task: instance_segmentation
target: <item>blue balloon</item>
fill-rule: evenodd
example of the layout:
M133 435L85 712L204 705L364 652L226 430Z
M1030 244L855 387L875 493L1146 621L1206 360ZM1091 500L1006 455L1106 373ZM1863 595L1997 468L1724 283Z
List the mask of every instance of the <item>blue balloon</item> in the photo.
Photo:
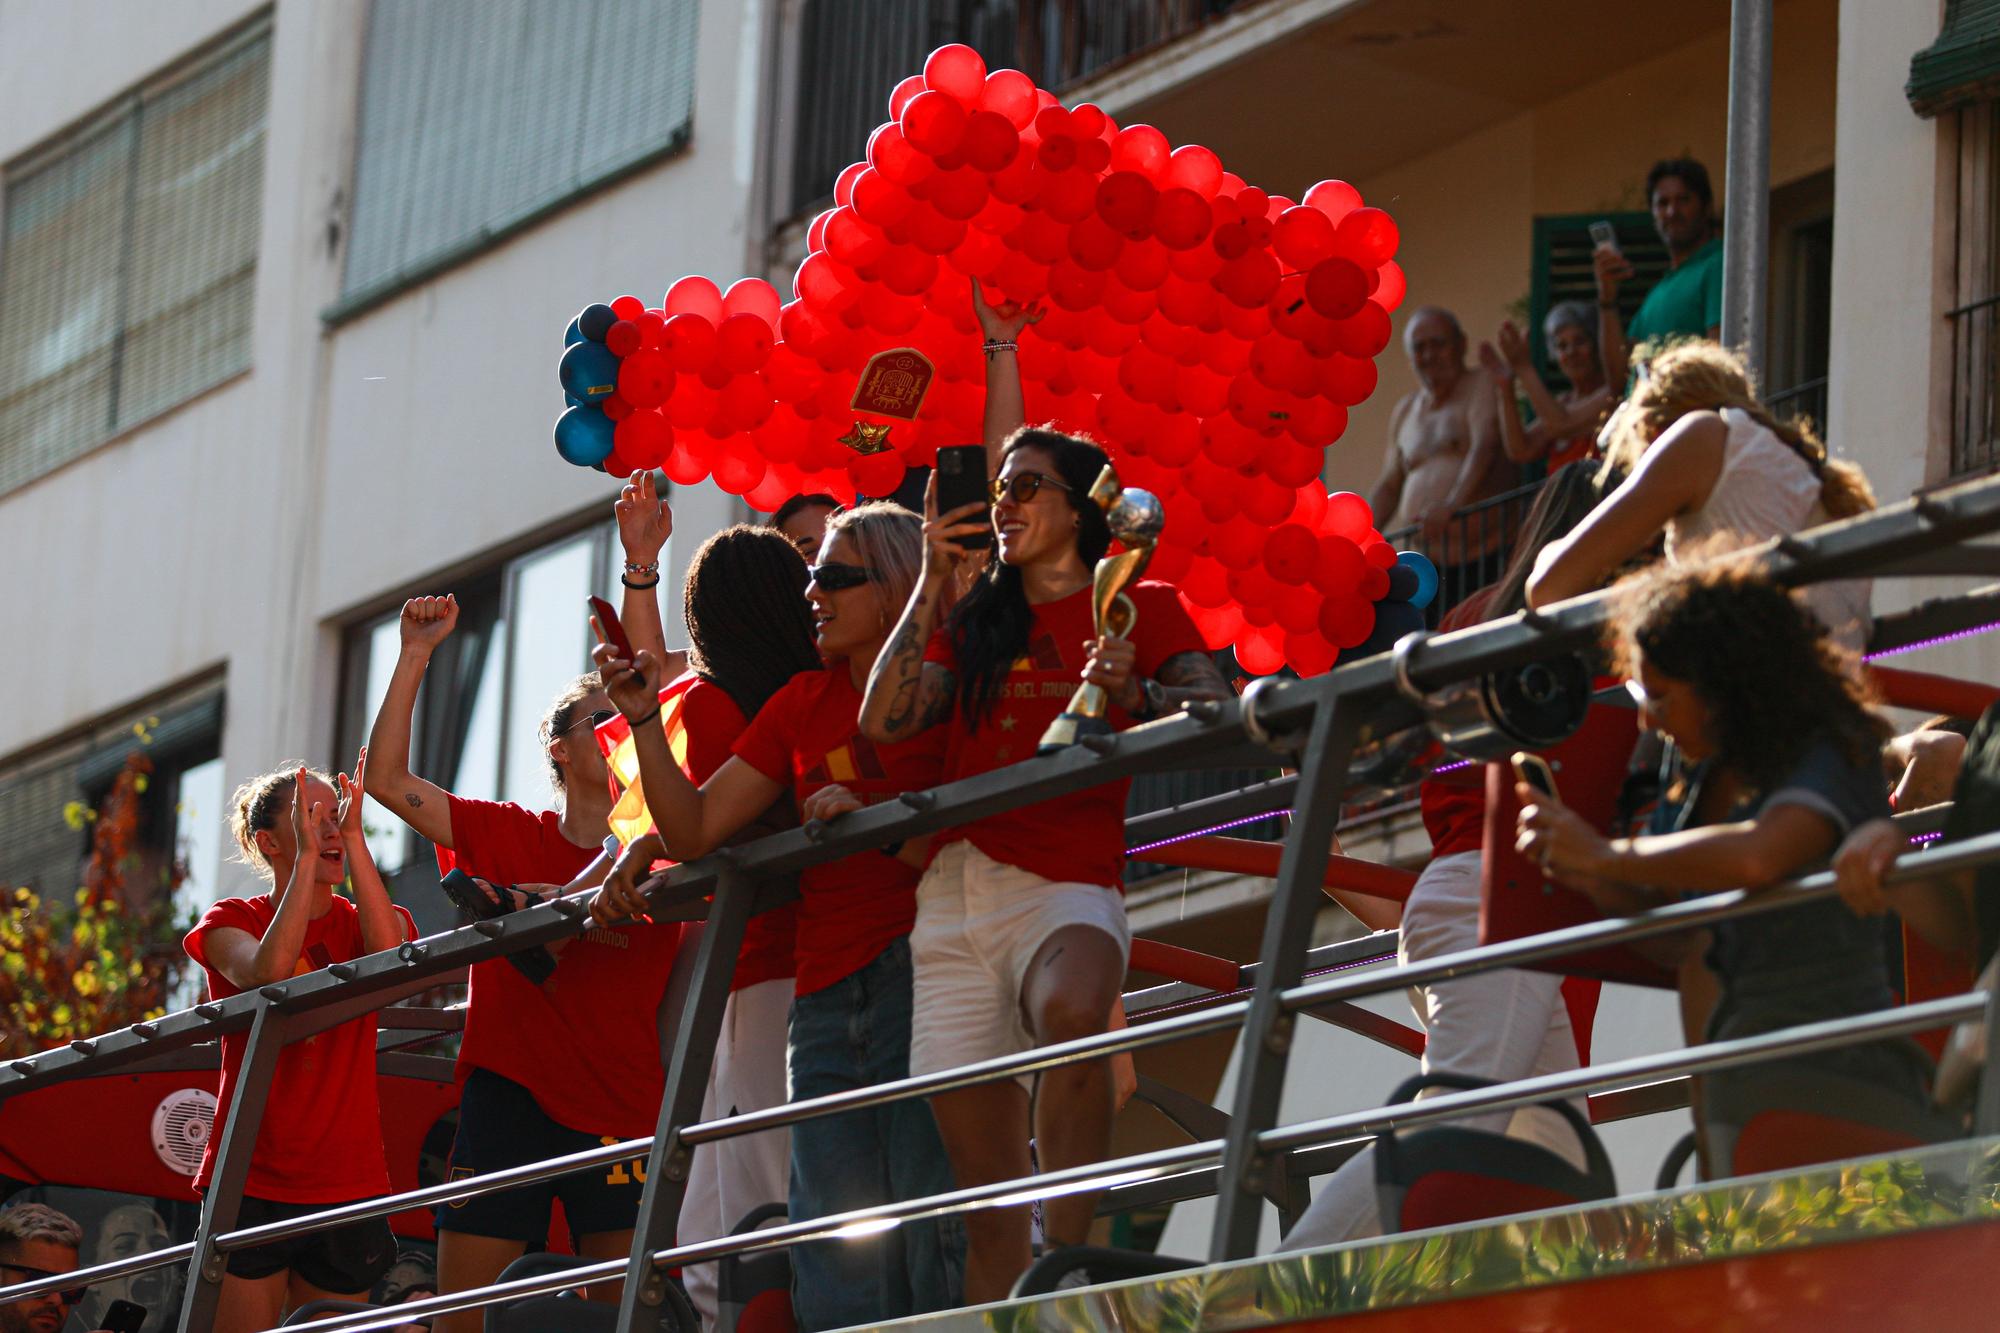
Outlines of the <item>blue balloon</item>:
M620 360L600 343L586 341L570 346L562 356L559 365L559 378L566 394L587 404L595 404L610 396L616 389Z
M1439 585L1439 575L1433 563L1423 554L1413 551L1404 551L1397 554L1397 563L1414 569L1418 578L1417 593L1409 599L1409 605L1421 609L1430 604L1437 592Z
M616 321L616 316L609 304L595 303L585 308L577 317L576 323L584 338L590 341L601 343L612 324Z
M579 319L573 319L566 328L564 338L565 346L572 345L585 340L580 327Z
M593 407L571 407L556 422L554 435L558 453L567 462L582 467L598 466L612 453L614 445L614 424L600 409Z
M1341 650L1340 660L1343 665L1390 649L1405 635L1425 628L1425 618L1420 610L1410 604L1384 601L1375 604L1375 624L1367 640L1356 648Z

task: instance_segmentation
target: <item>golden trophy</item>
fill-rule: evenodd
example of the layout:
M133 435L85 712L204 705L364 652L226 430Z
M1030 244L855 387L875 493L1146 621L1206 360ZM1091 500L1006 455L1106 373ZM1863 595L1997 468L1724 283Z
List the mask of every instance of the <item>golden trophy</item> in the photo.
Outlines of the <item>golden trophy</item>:
M1094 568L1092 610L1098 637L1128 638L1138 618L1135 605L1124 590L1141 576L1151 557L1163 525L1163 509L1157 497L1144 490L1122 488L1113 467L1107 463L1087 493L1104 513L1112 535L1125 549L1100 559ZM1097 684L1085 683L1076 690L1064 712L1043 733L1036 753L1049 754L1077 743L1085 736L1111 733L1106 716L1109 704L1107 692Z

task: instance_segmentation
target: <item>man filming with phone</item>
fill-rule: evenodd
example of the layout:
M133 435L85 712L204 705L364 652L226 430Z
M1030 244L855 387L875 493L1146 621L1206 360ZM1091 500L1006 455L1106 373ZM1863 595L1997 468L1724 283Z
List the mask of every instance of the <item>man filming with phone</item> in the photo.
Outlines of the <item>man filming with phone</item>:
M78 1268L82 1233L79 1225L65 1214L39 1203L21 1203L0 1212L0 1285L11 1286L72 1272ZM71 1309L82 1301L86 1288L59 1289L0 1305L0 1333L60 1333ZM138 1320L125 1320L119 1329L95 1329L90 1333L135 1333L146 1313L143 1308L123 1302L124 1310L111 1313L137 1312Z
M1722 245L1715 228L1713 191L1706 167L1689 157L1658 161L1647 174L1646 193L1654 224L1669 256L1669 270L1647 294L1628 327L1623 324L1618 304L1619 285L1633 276L1635 270L1612 236L1608 238L1593 229L1601 352L1608 383L1627 384L1631 348L1642 344L1688 337L1719 337L1722 299Z

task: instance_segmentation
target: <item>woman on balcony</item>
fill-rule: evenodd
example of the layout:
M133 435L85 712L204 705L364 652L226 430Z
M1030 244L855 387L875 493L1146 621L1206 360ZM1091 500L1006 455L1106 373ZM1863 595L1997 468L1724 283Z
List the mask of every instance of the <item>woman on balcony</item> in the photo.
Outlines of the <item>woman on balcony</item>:
M1551 394L1534 364L1528 342L1511 320L1503 322L1497 335L1498 349L1483 342L1479 350L1481 365L1494 380L1503 449L1511 461L1522 465L1541 463L1550 476L1567 464L1597 457L1596 435L1615 400L1606 380L1598 348L1596 312L1584 301L1564 301L1551 308L1543 323L1544 339L1570 386L1560 394ZM1532 424L1524 422L1513 390L1519 385L1536 417Z
M1679 772L1646 837L1609 839L1561 803L1520 784L1519 848L1560 881L1588 894L1609 913L1639 912L1679 897L1777 884L1825 860L1847 832L1888 812L1879 750L1889 728L1869 706L1849 658L1784 590L1741 569L1659 570L1634 580L1609 636L1611 648L1641 705L1643 723L1664 732L1677 747ZM1712 1042L1883 1010L1893 1004L1881 929L1835 898L1734 919L1713 925L1705 964L1721 987L1715 999L1684 993L1684 1004ZM1739 1134L1772 1099L1824 1115L1859 1117L1874 1102L1871 1119L1920 1137L1928 1124L1928 1061L1909 1041L1879 1041L1702 1076L1697 1105L1710 1175L1734 1173Z
M221 900L207 910L185 941L186 953L206 974L209 998L215 1001L400 945L417 936L411 914L391 903L363 836L360 808L367 752L364 748L353 776L330 777L302 766L285 766L244 783L234 794L230 827L243 861L273 888L268 894ZM239 1228L278 1222L390 1192L376 1084L376 1018L371 1013L292 1043L281 1052L265 1103L237 1220ZM214 1326L221 1333L249 1333L275 1326L286 1310L325 1297L360 1301L396 1258L396 1244L386 1219L376 1218L229 1253ZM219 1106L227 1117L247 1052L247 1033L224 1035ZM205 1192L217 1166L218 1136L208 1140L194 1185ZM351 877L352 899L334 891Z
M1545 548L1528 583L1528 604L1537 608L1599 589L1621 564L1644 551L1664 533L1667 563L1685 562L1691 555L1748 546L1874 509L1874 495L1858 466L1830 459L1808 424L1777 419L1754 397L1742 360L1716 343L1699 340L1678 345L1655 360L1612 426L1605 468L1626 478L1598 509L1568 537ZM1856 579L1812 585L1803 596L1841 645L1858 652L1870 632L1872 580Z
M716 848L789 792L806 818L826 819L936 783L943 759L943 735L933 731L906 743L874 745L856 733L862 686L918 576L922 547L921 519L893 503L873 503L832 516L806 588L826 668L797 674L774 694L734 744L734 753L698 789L672 761L657 727L636 730L646 801L659 832L634 841L614 868L592 911L606 919L645 911L639 884L657 857L691 860ZM797 928L797 993L790 1012L789 1097L797 1101L907 1077L912 1006L909 932L916 914L915 892L929 839L854 854L803 871ZM959 1300L963 1267L963 1231L953 1218L907 1222L893 1234L810 1243L793 1250L794 1312L803 1330L830 1329L952 1308ZM800 1122L791 1130L790 1217L798 1221L946 1192L953 1181L933 1117L919 1100ZM632 716L655 706L649 653L629 664L604 647L596 655L614 700Z

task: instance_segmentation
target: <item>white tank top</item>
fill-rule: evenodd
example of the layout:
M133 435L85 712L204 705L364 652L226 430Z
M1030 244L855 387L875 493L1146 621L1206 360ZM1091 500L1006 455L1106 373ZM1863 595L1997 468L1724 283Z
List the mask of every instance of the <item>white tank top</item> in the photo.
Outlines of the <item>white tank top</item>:
M1701 553L1750 546L1829 521L1820 499L1821 482L1798 452L1739 408L1727 407L1720 412L1727 429L1721 470L1706 501L1696 510L1669 520L1664 550L1669 563L1682 563L1692 548ZM1842 646L1859 653L1872 629L1872 578L1813 584L1804 589L1804 599Z

